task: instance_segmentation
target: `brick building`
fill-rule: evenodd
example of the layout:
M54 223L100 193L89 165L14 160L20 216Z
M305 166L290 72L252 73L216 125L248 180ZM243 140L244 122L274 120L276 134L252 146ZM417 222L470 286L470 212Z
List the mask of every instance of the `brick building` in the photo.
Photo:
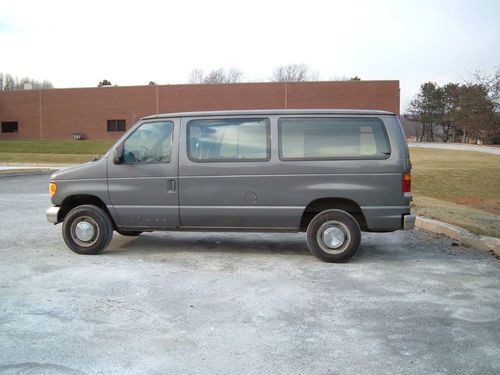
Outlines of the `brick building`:
M254 83L195 85L171 85L86 88L10 91L0 92L0 119L2 127L0 135L0 139L59 139L72 138L74 132L82 132L90 139L113 139L117 138L143 116L161 113L206 110L306 108L375 109L399 113L399 81L336 81L330 82L286 83Z

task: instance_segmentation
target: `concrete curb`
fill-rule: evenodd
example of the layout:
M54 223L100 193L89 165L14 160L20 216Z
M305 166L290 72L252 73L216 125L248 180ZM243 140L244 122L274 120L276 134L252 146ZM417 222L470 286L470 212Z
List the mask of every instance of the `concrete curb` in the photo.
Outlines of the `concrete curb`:
M26 176L31 175L35 175L50 174L59 169L55 168L49 168L43 169L39 168L41 169L31 169L10 171L8 170L0 170L0 178L5 177Z
M9 167L14 167L37 168L55 168L59 169L63 167L70 167L75 166L80 164L76 163L63 163L53 162L55 163L49 162L1 162L0 167L0 168L4 166Z
M416 226L422 229L436 233L445 235L461 243L476 249L487 251L493 251L496 255L500 257L500 238L476 235L460 227L421 216L417 216L416 222Z
M70 165L66 164L36 163L22 163L2 162L0 165L0 177L9 177L29 175L45 174L54 172L68 167L73 166L73 164Z

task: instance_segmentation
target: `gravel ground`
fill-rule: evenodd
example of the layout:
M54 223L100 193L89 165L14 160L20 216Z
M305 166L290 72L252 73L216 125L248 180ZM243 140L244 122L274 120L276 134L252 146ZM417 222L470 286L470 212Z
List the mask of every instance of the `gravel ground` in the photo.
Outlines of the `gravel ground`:
M326 264L309 255L303 234L149 233L133 239L116 235L107 251L98 256L79 256L66 249L59 228L46 222L44 212L49 206L48 175L0 177L0 373L13 374L126 374L354 374L365 373L446 374L459 373L498 374L500 370L500 262L488 254L452 245L452 240L419 230L386 234L364 234L359 254L348 264Z

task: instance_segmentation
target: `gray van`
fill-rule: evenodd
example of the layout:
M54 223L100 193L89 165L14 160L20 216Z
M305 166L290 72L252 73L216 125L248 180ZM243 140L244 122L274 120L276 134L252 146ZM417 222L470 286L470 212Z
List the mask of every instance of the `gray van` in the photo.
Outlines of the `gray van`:
M56 224L62 222L63 238L69 248L78 254L95 254L104 250L112 239L113 231L132 236L156 230L225 231L307 232L307 245L314 255L327 262L343 262L351 258L360 247L361 231L384 232L414 228L415 216L410 213L411 191L411 165L405 137L397 116L390 112L361 110L254 110L181 113L158 115L143 118L131 129L100 159L72 168L61 170L51 176L50 189L53 206L46 211L48 221Z

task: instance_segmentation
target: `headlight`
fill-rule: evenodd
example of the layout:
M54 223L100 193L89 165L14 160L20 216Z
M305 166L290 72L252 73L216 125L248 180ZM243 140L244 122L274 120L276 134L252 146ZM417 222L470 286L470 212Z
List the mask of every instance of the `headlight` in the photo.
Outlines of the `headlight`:
M50 197L52 198L56 193L57 188L56 183L52 182L51 181L49 190L50 192Z

